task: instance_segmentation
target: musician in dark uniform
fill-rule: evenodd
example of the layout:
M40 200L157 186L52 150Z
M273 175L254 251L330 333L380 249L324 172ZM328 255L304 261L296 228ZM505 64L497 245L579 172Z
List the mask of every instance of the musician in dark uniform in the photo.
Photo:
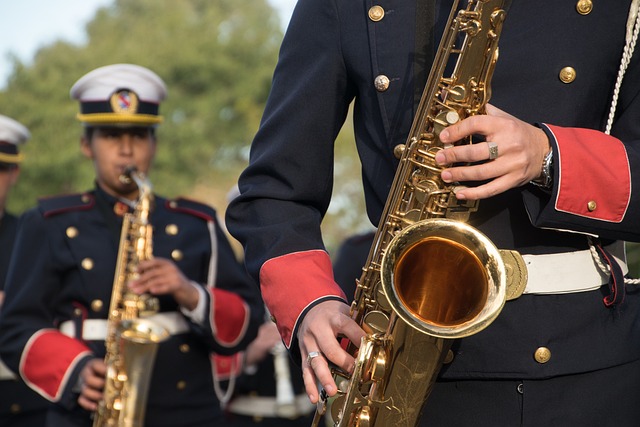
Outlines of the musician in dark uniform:
M294 363L284 345L275 325L271 320L267 320L260 328L257 338L249 345L245 353L245 365L242 374L237 378L234 389L235 393L226 408L227 418L224 427L249 427L253 426L276 427L307 427L311 425L315 408L309 401L304 389L300 366Z
M81 104L78 118L84 125L80 146L82 153L93 162L96 176L95 189L83 193L45 198L21 218L13 257L6 283L6 301L0 321L0 342L3 360L36 391L56 404L48 416L47 426L88 426L102 394L106 367L104 362L107 321L117 256L125 246L120 238L123 214L132 212L139 198L138 183L123 176L130 166L148 177L157 146L156 127L161 121L159 105L166 95L166 87L161 78L146 68L130 64L115 64L96 69L79 79L71 89L71 96ZM136 294L149 293L159 300L160 312L150 317L154 323L166 329L170 337L159 344L151 376L145 422L146 426L210 426L223 419L216 389L220 393L214 354L232 355L245 348L255 336L264 316L263 305L230 247L213 208L198 202L182 198L170 199L155 195L151 213L153 257L125 267L135 269L140 276L125 284ZM142 364L149 365L154 361L145 359Z
M20 173L20 165L24 158L18 148L30 138L30 132L24 125L4 115L0 115L0 313L4 298L4 285L16 233L18 218L7 211L6 206L10 191L17 181ZM0 425L7 427L40 427L44 425L45 416L49 403L43 398L31 389L0 360Z
M266 315L264 323L260 326L257 337L250 343L243 355L242 371L231 385L233 393L225 406L226 420L225 427L273 426L278 427L308 427L312 422L315 405L310 404L304 389L300 366L293 361L283 343L275 324ZM226 195L229 202L239 193L235 185Z
M481 200L468 223L488 236L497 248L516 250L524 256L528 278L523 295L507 302L496 320L481 332L454 342L451 361L442 369L422 415L429 426L570 426L637 425L640 415L636 397L640 375L640 291L626 274L623 240L640 241L640 53L637 47L638 1L605 2L596 0L536 1L513 0L510 5L500 38L500 54L492 81L492 96L485 115L473 116L449 127L439 137L448 144L470 135L479 136L477 144L448 147L435 156L444 182L466 182L468 188L456 188L457 200ZM307 391L313 403L319 399L318 382L331 397L337 390L327 362L349 371L355 362L334 337L341 335L358 344L364 332L349 316L348 299L334 281L330 259L323 244L320 225L332 195L334 142L352 102L356 144L360 155L368 213L373 225L378 225L399 162L393 149L405 143L451 6L449 1L299 0L285 35L261 126L252 144L250 163L239 179L240 194L227 210L227 228L245 246L245 264L261 287L263 298L292 354L301 362Z

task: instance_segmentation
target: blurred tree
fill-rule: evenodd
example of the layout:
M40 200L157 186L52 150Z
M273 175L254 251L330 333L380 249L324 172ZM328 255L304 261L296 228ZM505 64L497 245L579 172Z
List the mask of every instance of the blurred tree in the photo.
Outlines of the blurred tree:
M75 119L77 103L69 99L69 89L78 78L94 68L111 63L126 62L146 66L158 73L167 83L170 95L160 109L166 120L159 128L160 147L152 179L155 186L168 195L188 192L198 178L205 179L212 169L239 170L245 161L242 154L257 128L268 90L282 34L278 16L266 0L117 0L110 6L99 10L87 27L87 44L81 46L59 41L40 49L29 67L14 58L14 67L7 86L0 94L0 111L25 123L32 132L32 140L24 149L27 159L16 197L12 197L10 209L20 212L35 203L36 198L45 195L84 190L93 182L91 165L81 158L78 148L81 125Z
M91 165L79 152L80 123L75 119L78 104L69 98L69 89L78 78L96 67L119 62L138 64L152 69L166 81L169 96L160 109L165 119L158 132L160 144L151 180L160 193L169 197L181 194L213 204L223 217L227 202L226 197L247 161L250 143L259 123L270 86L282 34L278 15L266 0L114 0L110 6L99 9L86 27L87 42L81 46L57 40L39 50L28 65L13 57L13 70L6 88L0 92L0 111L23 122L32 131L32 140L24 148L26 157L21 178L9 205L11 211L19 213L34 205L38 197L86 190L92 186L93 172ZM350 123L340 135L337 145L335 197L323 226L329 251L335 248L345 236L369 226L364 214L359 166L353 145L353 132Z

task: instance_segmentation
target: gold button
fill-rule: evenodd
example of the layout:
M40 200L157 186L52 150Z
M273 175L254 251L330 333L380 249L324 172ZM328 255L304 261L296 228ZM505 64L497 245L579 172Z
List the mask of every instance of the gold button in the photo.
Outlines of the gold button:
M91 302L91 309L95 312L99 312L101 311L103 307L103 303L101 300L97 299L96 299Z
M79 233L78 229L75 227L71 226L66 229L66 234L68 238L72 239L76 237Z
M560 71L559 76L560 80L564 83L570 83L574 81L576 77L576 70L572 67L565 67Z
M377 22L383 19L385 13L384 9L381 6L377 5L372 7L371 7L368 12L369 19L373 21L373 22Z
M170 224L166 226L165 231L167 235L171 235L173 236L178 234L178 226L175 224Z
M172 201L169 203L169 207L174 209L177 208L178 205L176 201Z
M86 204L87 202L88 204L91 200L90 196L86 194L83 194L81 198L81 201Z
M597 206L596 202L592 200L587 203L587 208L589 212L592 212L596 210Z
M183 259L183 252L177 249L172 251L171 256L174 261L179 261Z
M186 381L181 381L183 380L179 381L178 381L176 385L177 390L184 390L186 387Z
M550 360L551 356L551 352L548 348L544 347L540 347L535 351L534 356L535 360L539 363L542 364L546 363Z
M75 308L74 311L74 316L78 317L82 316L83 312L82 313L82 309L78 308Z
M84 269L89 271L93 269L94 265L94 263L92 259L90 258L85 258L81 261L81 265Z
M576 5L576 10L582 15L586 15L590 13L591 12L593 8L593 4L591 0L579 0Z
M190 350L190 346L187 344L182 344L179 346L179 350L183 353L188 353Z
M401 158L403 154L405 149L406 149L406 145L404 144L399 144L395 146L393 151L394 155L397 159L400 159Z
M390 81L388 77L384 75L380 75L375 78L374 83L375 88L378 92L382 92L386 91L389 87Z
M17 414L21 412L21 407L19 404L15 403L10 406L10 412L13 414Z
M444 364L448 364L452 362L454 358L454 354L452 350L449 349L447 353L443 362Z

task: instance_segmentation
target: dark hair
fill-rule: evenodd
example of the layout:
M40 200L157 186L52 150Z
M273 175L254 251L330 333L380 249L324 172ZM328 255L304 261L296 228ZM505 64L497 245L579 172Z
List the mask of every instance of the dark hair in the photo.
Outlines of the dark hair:
M94 132L98 129L120 129L126 131L127 129L134 130L144 129L148 131L150 136L154 139L156 137L155 132L155 126L128 126L124 127L118 126L107 126L109 125L101 126L93 126L85 126L84 131L84 135L87 140L91 142Z
M18 165L13 163L8 163L0 162L0 172L9 171L13 170L18 168Z

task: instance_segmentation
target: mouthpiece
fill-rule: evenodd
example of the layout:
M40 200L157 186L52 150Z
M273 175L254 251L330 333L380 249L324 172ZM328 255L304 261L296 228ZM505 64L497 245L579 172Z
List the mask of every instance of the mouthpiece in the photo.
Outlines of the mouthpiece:
M131 175L137 171L137 168L134 166L127 166L123 172L119 177L120 182L124 184L128 184L132 182Z

